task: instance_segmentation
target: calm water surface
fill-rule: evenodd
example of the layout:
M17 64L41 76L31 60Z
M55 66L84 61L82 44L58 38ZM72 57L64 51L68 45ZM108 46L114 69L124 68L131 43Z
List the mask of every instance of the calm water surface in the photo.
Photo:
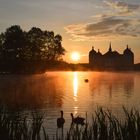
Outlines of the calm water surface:
M116 114L120 115L122 111L122 104L128 108L135 107L140 110L140 72L48 72L40 75L0 75L0 103L6 107L15 110L19 107L22 112L30 112L36 108L40 112L45 112L45 125L47 128L47 132L51 135L55 134L56 126L56 118L60 116L60 110L64 110L64 116L66 121L65 126L65 130L70 126L71 120L70 114L71 112L85 117L87 111L89 122L93 111L99 106L107 107L111 109ZM89 80L89 82L85 82L85 78Z

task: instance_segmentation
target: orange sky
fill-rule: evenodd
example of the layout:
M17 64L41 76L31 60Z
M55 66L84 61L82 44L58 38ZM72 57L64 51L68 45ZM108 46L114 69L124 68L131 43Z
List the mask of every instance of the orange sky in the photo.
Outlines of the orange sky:
M0 32L3 32L8 27L12 25L20 25L24 30L28 30L34 26L39 27L43 30L53 30L56 34L58 33L62 35L63 40L62 45L67 51L66 55L64 56L64 60L68 62L72 62L70 55L74 51L78 51L81 55L81 59L78 61L82 63L88 62L88 54L94 44L96 50L100 49L101 53L105 53L108 49L110 41L112 42L112 49L122 53L128 43L130 48L131 48L135 55L135 63L140 62L140 4L140 0L29 0L0 0L0 18L1 16L0 25Z

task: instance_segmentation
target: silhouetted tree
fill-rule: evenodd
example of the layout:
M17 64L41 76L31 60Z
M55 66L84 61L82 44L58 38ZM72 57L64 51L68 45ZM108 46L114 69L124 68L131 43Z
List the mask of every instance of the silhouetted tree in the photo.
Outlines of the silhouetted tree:
M46 31L44 33L46 37L46 42L44 50L45 58L48 60L58 60L60 59L63 54L64 56L65 50L62 46L61 41L62 43L62 37L60 35L56 35L55 37L54 32L50 32Z
M25 44L25 37L23 32L21 28L19 27L21 26L15 25L13 26L12 26L6 30L6 32L2 35L4 36L3 39L3 47L4 57L5 57L4 59L16 60L20 58L20 56L19 55L23 48L24 48Z
M40 60L41 58L41 50L42 46L44 43L43 33L41 29L39 28L34 27L30 30L29 31L27 34L27 36L28 44L27 42L28 47L31 57L32 60Z
M62 46L61 44L62 38L60 35L56 35L55 37L54 32L50 31L52 32L47 31L43 31L39 28L33 27L27 34L28 41L29 47L29 49L32 54L32 59L41 60L39 59L44 60L49 60L54 61L59 60L59 59L63 54L64 56L65 50Z
M61 35L55 35L53 31L48 31L46 30L44 31L39 28L35 27L33 27L27 32L23 31L19 25L15 25L8 28L7 28L5 32L0 34L0 62L2 66L6 68L4 69L11 69L14 71L18 69L14 67L28 67L27 64L31 66L33 64L37 66L35 67L38 67L42 65L46 66L46 63L51 63L60 60L65 53L65 49L62 46L61 41L62 43L62 39Z
M3 48L4 36L2 32L0 35L0 61L2 61L3 55Z

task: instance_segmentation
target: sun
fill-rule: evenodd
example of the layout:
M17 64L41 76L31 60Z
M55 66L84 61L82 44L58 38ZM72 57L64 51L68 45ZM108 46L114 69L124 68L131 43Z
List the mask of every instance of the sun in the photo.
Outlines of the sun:
M71 55L71 59L74 61L78 61L80 58L80 53L78 52L72 52Z

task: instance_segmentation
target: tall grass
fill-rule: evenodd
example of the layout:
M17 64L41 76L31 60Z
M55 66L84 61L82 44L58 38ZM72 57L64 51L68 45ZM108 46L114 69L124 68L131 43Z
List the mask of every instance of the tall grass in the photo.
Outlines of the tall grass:
M48 140L48 136L46 135L45 128L44 130L42 125L43 121L43 114L41 114L35 111L36 112L32 112L32 118L28 120L26 115L21 115L20 112L9 112L1 107L0 110L0 140L42 140L42 137L44 140ZM45 132L42 135L41 131Z
M140 113L135 109L133 109L129 110L124 107L123 108L124 115L123 120L122 120L118 118L109 110L104 110L104 109L100 107L95 111L93 116L92 117L92 122L88 123L86 118L86 124L82 126L72 125L66 135L63 135L63 137L59 138L57 136L53 138L56 140L140 140ZM32 119L30 120L27 119L27 116L21 116L18 112L16 113L8 113L2 109L0 111L0 139L5 140L49 140L49 136L47 134L46 130L43 126L43 114L40 114L37 112L32 113Z

